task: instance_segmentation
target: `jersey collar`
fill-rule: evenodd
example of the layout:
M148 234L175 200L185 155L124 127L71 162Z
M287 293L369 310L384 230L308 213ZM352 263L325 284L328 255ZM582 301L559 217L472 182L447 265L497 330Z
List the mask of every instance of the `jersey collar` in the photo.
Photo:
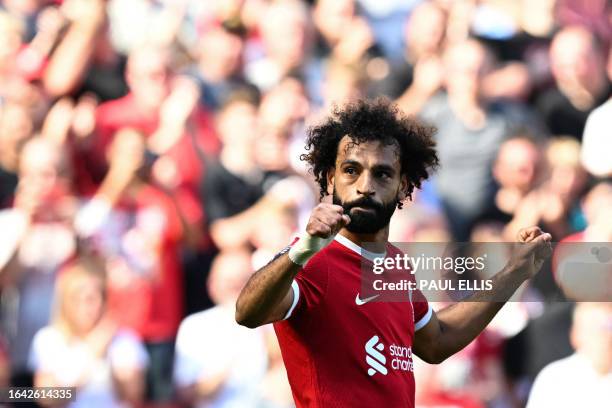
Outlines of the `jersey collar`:
M359 246L347 238L339 234L337 234L334 239L337 242L356 253L371 261L372 261L376 258L383 258L386 256L386 252L381 253L377 253L369 251Z

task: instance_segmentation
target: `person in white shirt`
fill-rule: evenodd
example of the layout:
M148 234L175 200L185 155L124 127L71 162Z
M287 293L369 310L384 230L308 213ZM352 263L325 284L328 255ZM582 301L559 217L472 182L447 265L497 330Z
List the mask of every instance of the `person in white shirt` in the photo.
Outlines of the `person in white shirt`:
M130 332L120 329L105 316L105 277L103 268L95 260L81 258L60 273L56 286L52 323L38 331L33 340L30 356L30 365L35 374L34 385L38 387L76 387L76 398L68 405L72 407L120 407L137 405L142 401L144 393L144 372L148 363L146 351L137 337Z
M262 330L250 330L237 324L234 319L236 299L242 287L252 272L251 253L245 250L232 250L218 255L212 264L208 283L209 293L216 306L210 309L190 315L181 324L177 335L174 371L174 379L178 389L179 397L188 404L199 408L220 407L234 407L238 408L256 406L260 395L259 386L266 373L268 357Z
M612 303L578 303L574 312L574 318L570 336L576 352L570 356L554 362L546 366L537 376L530 393L527 408L541 408L586 407L595 408L612 407Z

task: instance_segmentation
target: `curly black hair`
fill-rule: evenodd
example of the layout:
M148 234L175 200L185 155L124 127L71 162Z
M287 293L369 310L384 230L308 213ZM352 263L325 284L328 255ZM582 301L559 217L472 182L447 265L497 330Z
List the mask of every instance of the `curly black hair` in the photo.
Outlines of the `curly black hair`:
M348 135L355 144L371 141L379 141L384 144L399 146L401 169L401 174L406 175L408 182L405 193L410 200L414 188L420 188L421 182L429 177L430 172L438 168L439 162L433 137L436 129L422 124L414 118L405 116L396 105L383 98L372 100L359 100L345 105L341 108L335 106L330 116L323 123L309 128L306 143L306 154L301 154L300 159L307 162L320 188L321 199L327 194L327 174L335 165L338 147L341 139ZM398 201L398 207L402 209L402 203Z

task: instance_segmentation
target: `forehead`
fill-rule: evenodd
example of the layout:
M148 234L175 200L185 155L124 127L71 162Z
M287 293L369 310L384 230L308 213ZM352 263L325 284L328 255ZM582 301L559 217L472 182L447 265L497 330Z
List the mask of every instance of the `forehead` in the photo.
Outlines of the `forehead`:
M401 166L400 163L399 146L396 144L385 144L378 141L370 141L362 142L357 144L348 136L344 136L339 143L336 159L336 164L340 165L345 161L356 161L364 166L385 165L389 165L399 170Z

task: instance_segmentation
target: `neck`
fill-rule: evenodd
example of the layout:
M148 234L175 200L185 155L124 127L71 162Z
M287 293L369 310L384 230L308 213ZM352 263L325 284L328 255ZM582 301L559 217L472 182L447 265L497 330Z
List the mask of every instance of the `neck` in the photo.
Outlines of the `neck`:
M370 234L355 233L344 228L338 233L348 239L357 245L363 247L364 242L369 244L367 250L371 252L381 253L385 252L387 241L388 243L389 229L389 225L380 230L374 233Z

